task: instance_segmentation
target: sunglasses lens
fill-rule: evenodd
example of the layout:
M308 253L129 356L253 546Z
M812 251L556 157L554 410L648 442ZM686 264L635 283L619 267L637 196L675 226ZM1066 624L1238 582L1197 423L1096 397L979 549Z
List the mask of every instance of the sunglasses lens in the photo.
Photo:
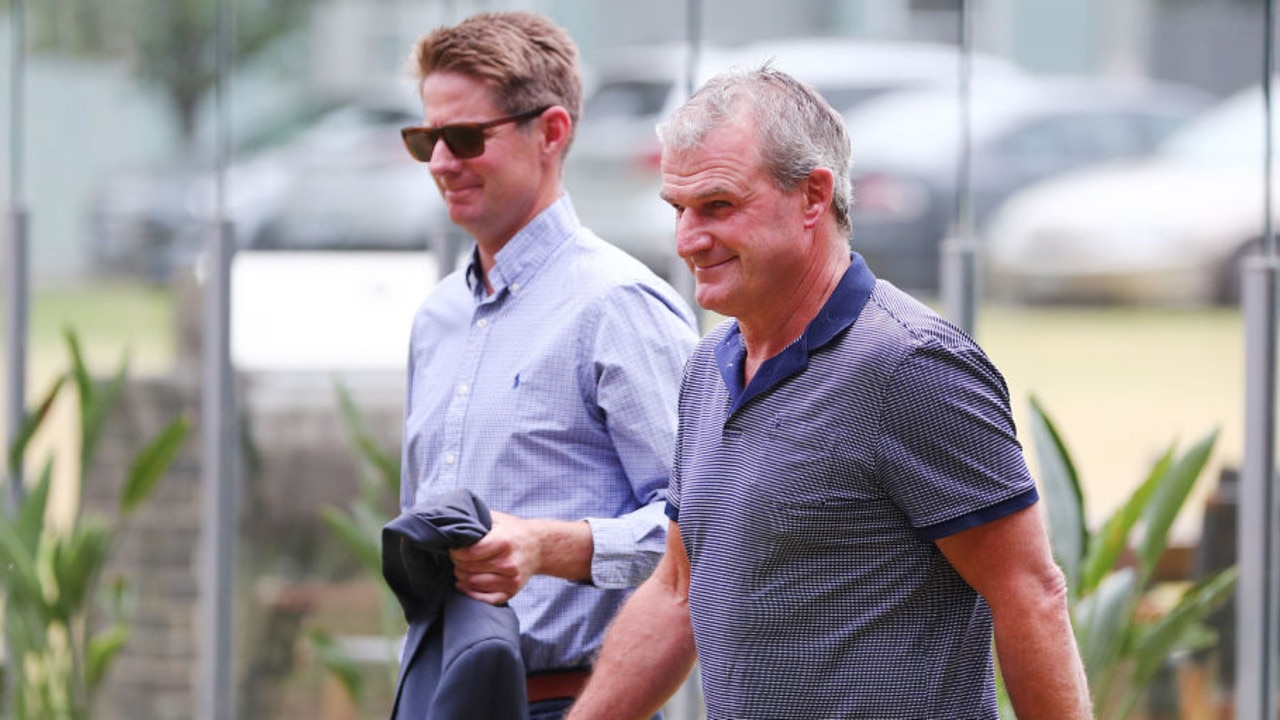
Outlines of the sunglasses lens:
M458 159L469 159L477 157L483 154L485 147L484 131L479 127L449 126L439 129L451 153Z
M435 131L422 128L407 128L401 133L407 150L414 159L424 163L429 162L435 145L438 139L438 135Z

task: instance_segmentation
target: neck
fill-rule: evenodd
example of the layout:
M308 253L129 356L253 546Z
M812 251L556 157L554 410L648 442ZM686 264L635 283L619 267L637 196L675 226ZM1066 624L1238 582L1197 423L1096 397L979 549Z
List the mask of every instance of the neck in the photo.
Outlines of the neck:
M788 295L768 304L771 309L749 319L739 317L739 325L747 355L743 381L749 383L756 370L768 359L776 355L798 339L821 310L836 288L851 263L846 247L838 256L827 258L805 274Z
M485 237L475 236L482 274L487 293L492 295L493 289L489 279L490 272L496 263L496 255L525 227L544 211L560 199L564 192L558 182L538 194L529 211L518 225L499 234Z

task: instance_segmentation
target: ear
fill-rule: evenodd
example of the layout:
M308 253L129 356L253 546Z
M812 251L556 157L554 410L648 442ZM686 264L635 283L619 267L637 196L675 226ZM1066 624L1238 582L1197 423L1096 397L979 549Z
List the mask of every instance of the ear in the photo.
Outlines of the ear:
M548 109L539 119L543 135L543 150L550 155L558 158L563 154L565 146L569 141L572 128L572 121L567 109L557 105Z
M817 226L833 202L834 184L834 176L828 168L815 168L804 182L804 225L806 229L811 229Z

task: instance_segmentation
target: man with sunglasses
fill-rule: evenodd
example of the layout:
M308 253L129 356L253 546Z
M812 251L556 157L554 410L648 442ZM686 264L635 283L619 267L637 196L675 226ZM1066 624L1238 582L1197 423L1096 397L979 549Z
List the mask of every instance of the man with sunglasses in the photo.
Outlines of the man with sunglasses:
M401 506L406 511L444 491L468 488L493 510L494 527L478 544L451 552L458 589L472 598L513 607L519 620L532 719L559 718L581 687L610 620L629 594L654 569L665 548L664 500L674 445L676 400L684 362L697 339L694 314L674 290L640 263L582 227L562 186L562 167L582 105L577 50L565 31L540 16L526 13L485 13L434 31L418 42L413 58L425 123L401 132L408 151L429 168L453 221L476 240L468 264L441 281L418 311L412 333L404 433Z

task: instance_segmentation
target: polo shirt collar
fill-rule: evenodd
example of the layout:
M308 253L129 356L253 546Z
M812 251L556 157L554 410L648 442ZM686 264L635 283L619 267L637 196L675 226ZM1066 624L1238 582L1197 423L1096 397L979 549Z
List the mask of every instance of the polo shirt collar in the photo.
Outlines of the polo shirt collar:
M717 345L714 352L720 372L731 401L731 414L746 405L750 400L807 368L810 354L826 345L856 321L872 292L876 279L860 255L853 251L850 265L827 301L799 338L781 352L765 361L754 375L750 384L744 387L742 370L746 357L746 350L737 321L733 321L726 335Z
M580 222L567 194L562 194L560 198L518 231L495 256L495 264L488 277L495 298L506 289L517 290L528 282L553 254L579 230ZM486 297L481 271L477 246L473 250L465 275L469 287L479 301Z

